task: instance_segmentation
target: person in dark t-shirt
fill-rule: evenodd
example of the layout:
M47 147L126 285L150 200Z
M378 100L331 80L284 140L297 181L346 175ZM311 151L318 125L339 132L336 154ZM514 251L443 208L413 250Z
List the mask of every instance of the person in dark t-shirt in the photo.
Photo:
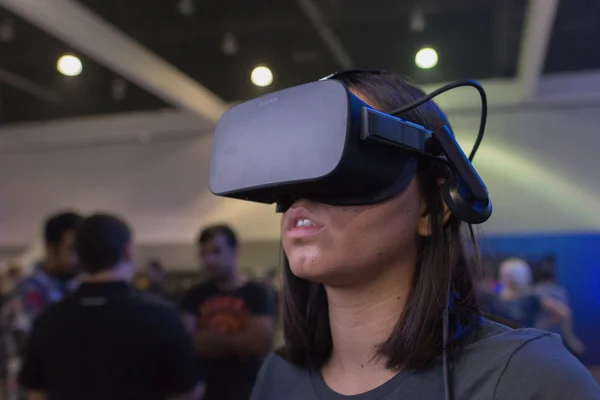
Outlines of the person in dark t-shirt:
M273 298L269 288L258 282L246 281L238 272L236 267L237 241L235 233L225 224L204 229L199 236L199 252L205 269L209 278L207 282L193 287L185 294L181 303L182 312L189 332L192 336L202 370L206 372L206 391L204 400L248 400L262 361L261 357L269 347L272 340L274 325L274 309Z
M85 220L76 237L76 249L86 275L82 283L73 295L50 307L36 320L27 347L24 364L19 377L20 384L29 392L29 399L67 400L164 400L173 396L188 400L200 400L203 391L191 343L176 309L149 295L134 291L130 286L133 274L131 233L126 224L116 217L105 215L95 215Z
M71 291L76 281L75 277L78 272L78 261L74 246L74 240L76 231L83 221L83 217L73 212L60 212L49 217L44 224L43 233L45 248L45 255L43 261L36 265L31 274L18 281L16 285L5 300L0 316L0 322L2 334L2 342L6 355L3 366L6 372L5 398L11 399L20 397L18 385L18 366L22 364L25 347L35 319L49 305L60 300Z

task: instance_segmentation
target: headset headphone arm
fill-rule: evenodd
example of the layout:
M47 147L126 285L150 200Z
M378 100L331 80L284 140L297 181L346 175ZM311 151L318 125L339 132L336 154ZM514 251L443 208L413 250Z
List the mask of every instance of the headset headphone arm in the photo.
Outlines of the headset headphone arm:
M443 198L451 212L460 219L471 224L479 224L484 222L491 216L492 206L486 186L457 142L449 127L445 125L433 132L419 125L364 106L361 111L361 121L360 132L362 140L373 140L385 144L400 147L411 152L446 162L453 171L455 178L447 180L443 186ZM441 158L442 154L446 158Z
M447 181L443 186L443 198L452 213L467 223L478 224L485 222L491 215L492 207L487 188L485 184L457 142L449 128L446 125L433 132L431 140L435 140L437 145L444 155L454 171L456 178Z

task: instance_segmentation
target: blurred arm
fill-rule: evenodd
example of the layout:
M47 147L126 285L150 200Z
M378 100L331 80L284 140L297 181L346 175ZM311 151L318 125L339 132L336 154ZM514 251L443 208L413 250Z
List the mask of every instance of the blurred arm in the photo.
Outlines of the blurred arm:
M31 391L27 393L27 400L47 400L48 398L46 392L32 391Z
M194 336L194 343L199 354L211 354L215 352L243 355L258 355L263 354L270 345L273 336L274 328L274 321L272 316L253 316L248 323L244 331L237 333L226 333L212 332L208 330L198 330Z
M191 336L196 331L197 323L197 318L195 315L185 312L183 312L182 317L183 322L186 332Z
M540 299L542 307L552 316L541 323L544 327L540 326L541 329L554 325L562 324L563 321L570 320L571 316L571 311L569 307L560 301L559 301L547 296L542 296Z
M171 397L170 400L202 400L204 396L205 390L205 384L203 383L198 383L196 387L191 391L188 393Z
M198 330L198 318L194 315L184 312L182 315L183 323L186 331L189 335L193 342L196 353L198 356L206 358L215 358L224 356L228 354L228 352L216 347L208 345L198 341L197 337L202 330Z
M256 285L253 290L245 299L248 309L252 315L245 327L241 332L214 332L207 330L197 330L194 336L194 343L199 354L204 354L210 351L220 351L230 354L246 356L249 355L262 355L270 347L273 337L275 325L274 316L275 306L275 302L270 289L262 285Z

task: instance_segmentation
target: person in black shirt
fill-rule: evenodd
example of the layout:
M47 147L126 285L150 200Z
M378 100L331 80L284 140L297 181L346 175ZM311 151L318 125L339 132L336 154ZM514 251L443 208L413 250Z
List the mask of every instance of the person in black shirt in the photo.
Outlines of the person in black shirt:
M261 356L265 354L271 344L274 327L274 305L270 289L258 282L247 281L238 274L236 267L237 239L233 231L227 226L220 225L204 229L199 237L200 255L209 278L207 282L193 287L184 295L181 306L188 330L192 336L202 370L206 372L206 389L205 400L248 400L262 361Z
M163 400L175 395L190 399L200 399L202 390L192 346L177 311L159 300L135 291L129 286L133 276L132 247L132 236L127 225L116 217L105 215L95 215L85 220L76 237L76 249L86 274L84 281L73 295L47 309L35 322L20 375L20 384L29 391L29 399L68 400Z

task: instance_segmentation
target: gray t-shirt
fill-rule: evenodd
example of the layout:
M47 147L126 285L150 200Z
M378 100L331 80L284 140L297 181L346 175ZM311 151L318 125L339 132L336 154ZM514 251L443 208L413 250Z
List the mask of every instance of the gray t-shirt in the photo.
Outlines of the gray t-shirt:
M477 340L465 346L453 363L451 373L455 400L600 400L600 390L588 370L565 349L559 336L534 329L513 329L486 320L482 325ZM273 355L264 364L250 400L435 400L444 398L443 373L441 360L424 371L403 371L379 387L362 394L349 396L340 395L329 388L319 372L309 371L293 365L277 355Z

